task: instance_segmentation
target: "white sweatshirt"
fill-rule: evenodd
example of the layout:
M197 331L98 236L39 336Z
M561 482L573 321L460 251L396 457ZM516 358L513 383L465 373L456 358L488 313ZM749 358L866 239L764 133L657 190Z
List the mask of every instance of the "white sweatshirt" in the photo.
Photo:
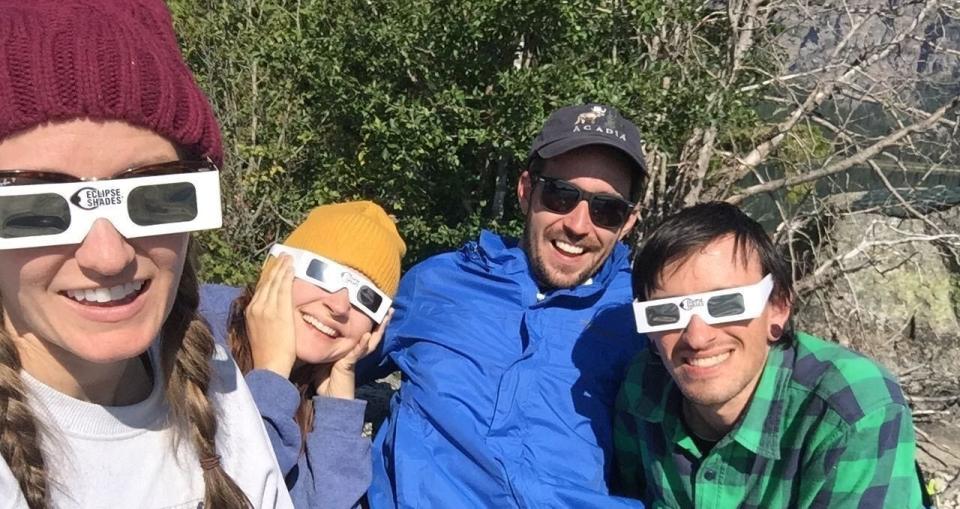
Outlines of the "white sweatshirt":
M43 446L53 508L198 508L203 500L204 486L201 468L188 436L175 442L173 428L167 421L169 407L164 397L158 360L158 345L149 350L156 384L146 400L130 406L107 407L71 398L41 383L26 373L21 373L30 392L29 403L45 428ZM257 409L242 376L224 348L217 344L214 356L210 393L218 415L217 448L223 467L245 493L255 508L293 508L290 498ZM16 481L6 463L0 459L0 509L25 509L27 505Z

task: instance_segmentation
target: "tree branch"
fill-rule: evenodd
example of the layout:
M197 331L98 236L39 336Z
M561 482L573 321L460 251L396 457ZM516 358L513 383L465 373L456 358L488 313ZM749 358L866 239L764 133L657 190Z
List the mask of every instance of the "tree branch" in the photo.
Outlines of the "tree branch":
M820 170L792 177L774 180L746 188L738 194L728 197L726 201L733 204L740 204L746 197L787 187L791 187L845 171L858 164L863 164L886 148L895 144L908 135L926 130L937 123L946 113L960 103L960 96L956 96L946 104L931 114L928 118L903 128L891 134L856 154L828 166Z

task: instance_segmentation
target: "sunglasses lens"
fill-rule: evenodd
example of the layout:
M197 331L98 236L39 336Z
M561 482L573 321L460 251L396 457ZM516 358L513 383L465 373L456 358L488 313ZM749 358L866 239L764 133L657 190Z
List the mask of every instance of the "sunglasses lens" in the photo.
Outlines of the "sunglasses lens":
M598 226L612 228L618 228L624 224L629 210L629 204L622 200L613 197L595 196L591 201L590 206L591 220Z
M710 315L718 318L738 315L744 313L745 309L743 295L739 293L730 293L732 294L720 295L712 297L707 301L707 310Z
M197 216L198 207L196 189L192 183L177 183L150 185L141 186L133 189L127 199L128 211L131 221L140 226L148 226L193 221Z
M579 190L569 184L561 181L551 180L545 180L541 192L541 202L545 207L553 212L563 214L567 213L574 209L579 201L580 195Z
M68 229L71 221L70 213L67 201L59 195L46 193L31 195L3 197L0 201L0 238L14 238L53 235L62 233Z
M361 305L371 312L376 313L382 304L383 300L382 296L370 287L366 286L362 286L358 293L358 299Z
M679 322L680 318L679 308L674 304L660 304L646 307L645 312L647 323L651 326L656 326L673 324Z

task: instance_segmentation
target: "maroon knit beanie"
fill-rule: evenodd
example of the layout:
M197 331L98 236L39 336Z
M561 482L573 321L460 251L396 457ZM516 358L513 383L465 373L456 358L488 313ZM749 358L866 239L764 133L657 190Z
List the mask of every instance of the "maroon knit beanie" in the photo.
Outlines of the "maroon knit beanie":
M0 0L0 140L46 122L85 118L96 120L119 120L154 131L180 146L212 159L217 164L222 163L223 151L219 129L208 100L196 84L179 51L170 13L162 0Z

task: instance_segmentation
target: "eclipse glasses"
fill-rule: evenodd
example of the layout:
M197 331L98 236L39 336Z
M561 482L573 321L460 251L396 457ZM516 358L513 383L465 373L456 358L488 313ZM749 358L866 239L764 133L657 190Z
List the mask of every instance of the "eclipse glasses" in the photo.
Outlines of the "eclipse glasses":
M692 315L696 314L706 323L711 325L755 318L762 314L773 288L773 276L768 274L757 284L727 289L642 302L636 300L632 303L638 332L643 333L682 329L687 326Z
M376 323L381 324L392 303L391 299L367 278L354 269L309 251L286 246L278 243L272 246L269 254L278 257L283 253L292 257L294 273L296 277L332 293L344 288L348 290L349 302Z
M210 161L174 161L127 170L105 180L82 180L67 174L19 170L0 170L0 250L75 244L82 242L97 219L106 218L126 239L218 228L222 224L220 197L219 172Z

